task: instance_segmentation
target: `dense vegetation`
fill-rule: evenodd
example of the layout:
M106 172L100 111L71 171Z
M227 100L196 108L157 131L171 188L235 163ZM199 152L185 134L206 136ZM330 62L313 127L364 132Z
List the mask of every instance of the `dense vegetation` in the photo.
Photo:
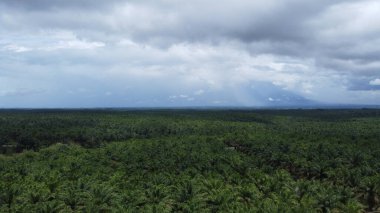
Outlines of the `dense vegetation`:
M21 111L3 110L0 114L0 212L234 212L380 212L380 110L357 110L149 110L124 111L120 110L27 110Z

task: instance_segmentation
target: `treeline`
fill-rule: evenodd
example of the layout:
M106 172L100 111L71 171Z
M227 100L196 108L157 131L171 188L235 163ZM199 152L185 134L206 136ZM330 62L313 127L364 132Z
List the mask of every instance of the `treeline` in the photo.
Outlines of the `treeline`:
M291 137L308 138L312 133L315 140L323 137L336 139L335 134L340 134L339 139L349 140L357 138L364 138L371 141L380 137L380 132L372 128L378 128L372 120L380 118L380 110L366 109L368 110L257 110L253 111L245 110L162 110L148 111L138 110L134 111L88 110L0 110L0 153L16 153L25 150L36 150L57 143L62 143L66 144L73 143L79 144L85 147L97 147L105 142L128 140L132 138L150 138L170 136L205 135L217 135L236 132L248 132L252 133L281 135L286 134Z
M33 111L0 111L0 153L6 154L22 152L24 150L38 150L56 143L62 143L67 144L74 143L88 148L99 147L102 143L106 142L127 140L133 138L145 138L162 137L178 135L212 135L244 129L247 129L242 125L226 125L220 121L215 120L211 121L200 118L195 119L191 116L173 113L163 112L125 111L118 112L112 111L48 111L44 112L31 110Z

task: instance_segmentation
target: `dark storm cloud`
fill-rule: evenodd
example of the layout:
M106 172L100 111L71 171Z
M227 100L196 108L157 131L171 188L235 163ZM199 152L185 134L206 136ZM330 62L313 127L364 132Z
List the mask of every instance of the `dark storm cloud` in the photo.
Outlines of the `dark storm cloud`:
M70 0L66 1L60 0L5 0L0 3L10 13L14 13L15 18L19 18L18 25L31 25L47 27L69 27L96 28L122 34L131 34L137 39L143 39L158 38L179 41L189 41L210 40L223 38L234 39L249 43L254 41L269 40L274 42L287 41L307 42L312 36L313 30L305 22L314 17L330 6L341 1L326 1L295 0L275 1L271 0L265 1L255 1L249 2L240 0L234 1L230 0L224 1L194 1L190 3L186 1L134 1L112 0L108 1L92 0Z

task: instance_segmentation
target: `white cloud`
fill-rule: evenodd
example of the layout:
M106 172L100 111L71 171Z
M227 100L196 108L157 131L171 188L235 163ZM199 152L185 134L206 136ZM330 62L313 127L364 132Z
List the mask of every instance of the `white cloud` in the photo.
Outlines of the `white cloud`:
M18 53L24 52L37 51L47 51L70 50L92 50L98 48L104 47L107 45L103 42L97 41L89 41L85 39L79 39L73 32L67 31L56 31L48 30L50 31L45 31L34 33L28 35L24 35L10 36L0 41L0 46L3 42L5 45L1 49L6 51L10 51Z
M368 83L371 85L376 86L380 86L380 79L375 79L373 80L372 80Z
M10 44L5 46L1 49L8 51L6 50L11 51L18 53L30 51L33 49L26 47L15 44Z
M73 49L84 50L89 49L89 50L105 46L105 43L101 42L89 42L85 40L61 40L54 44L53 44L50 46L39 48L39 50L54 51L54 50L65 49Z
M375 35L380 32L380 23L376 20L380 20L380 2L376 0L366 0L362 1L357 1L349 2L351 1L344 2L340 4L333 5L326 10L322 15L314 20L321 28L321 34L318 36L325 36L330 39L334 39L334 40L338 37L342 39L341 41L345 41L347 39L353 39L359 36L366 36Z
M21 88L20 88L16 88L18 89L6 90L0 90L0 97L4 97L7 96L11 97L16 96L16 97L23 96L28 96L37 94L45 92L44 90L40 89Z

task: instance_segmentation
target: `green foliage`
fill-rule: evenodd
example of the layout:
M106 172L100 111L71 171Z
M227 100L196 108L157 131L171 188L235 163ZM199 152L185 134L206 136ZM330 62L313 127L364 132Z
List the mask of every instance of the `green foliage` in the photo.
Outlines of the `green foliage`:
M380 110L286 110L282 111L258 110L254 111L232 110L208 110L102 111L53 111L0 111L0 143L2 155L0 155L0 212L301 212L375 212L380 210Z

